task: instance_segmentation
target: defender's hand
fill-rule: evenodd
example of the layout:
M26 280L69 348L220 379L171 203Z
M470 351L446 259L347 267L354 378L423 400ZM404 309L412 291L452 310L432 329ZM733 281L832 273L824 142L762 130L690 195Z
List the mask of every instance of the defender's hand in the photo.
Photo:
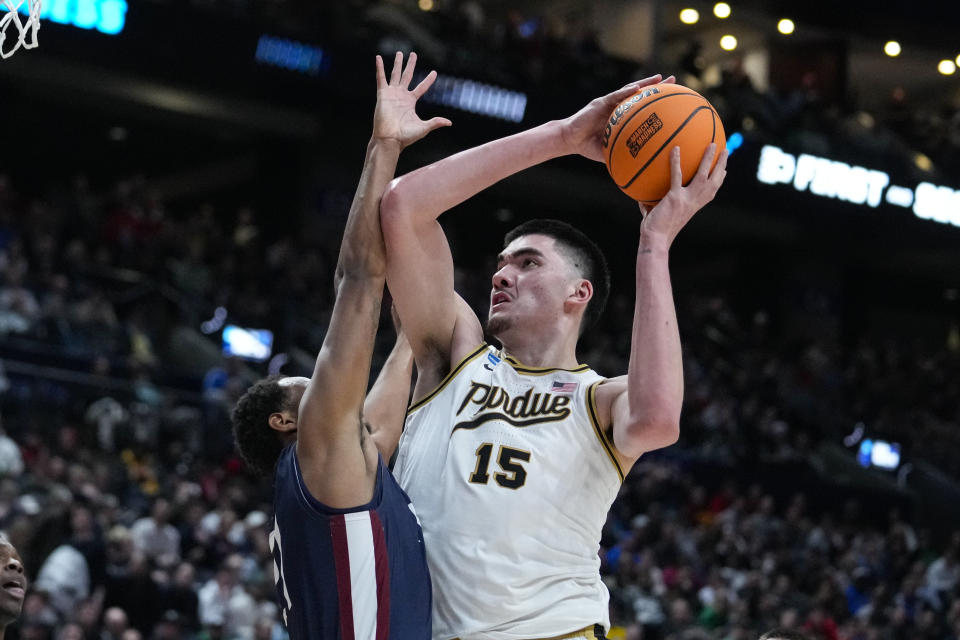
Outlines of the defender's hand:
M392 140L398 142L402 149L423 137L432 130L453 124L448 119L436 117L424 122L415 112L416 101L433 85L437 75L433 70L412 90L407 89L413 77L417 58L415 53L410 53L405 69L403 65L403 54L397 51L389 82L387 81L382 58L376 55L377 101L374 117L373 138L381 140Z
M563 141L571 153L577 153L595 161L603 161L603 152L602 139L604 127L614 107L622 101L645 87L659 83L662 75L658 74L626 85L620 89L604 96L596 98L575 114L561 121L561 133ZM663 83L674 83L674 77L670 76Z
M696 174L685 188L682 183L681 155L679 147L671 148L671 186L666 196L655 206L648 210L643 204L639 205L644 217L641 226L641 240L661 243L664 248L669 248L678 233L697 212L712 200L725 179L728 154L724 148L712 172L710 168L717 150L717 143L711 143L705 152Z

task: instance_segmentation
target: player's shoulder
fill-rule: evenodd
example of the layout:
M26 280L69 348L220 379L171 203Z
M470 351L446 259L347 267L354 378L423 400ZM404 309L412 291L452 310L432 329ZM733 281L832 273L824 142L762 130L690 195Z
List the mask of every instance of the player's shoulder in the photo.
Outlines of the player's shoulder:
M598 389L602 387L605 389L605 392L614 391L622 391L626 390L628 377L627 375L621 375L619 376L609 378L601 376L598 382Z
M612 406L615 400L627 391L627 376L623 375L611 378L601 378L594 383L591 387L593 396L592 400L596 406L598 417L603 426L609 426L610 422Z

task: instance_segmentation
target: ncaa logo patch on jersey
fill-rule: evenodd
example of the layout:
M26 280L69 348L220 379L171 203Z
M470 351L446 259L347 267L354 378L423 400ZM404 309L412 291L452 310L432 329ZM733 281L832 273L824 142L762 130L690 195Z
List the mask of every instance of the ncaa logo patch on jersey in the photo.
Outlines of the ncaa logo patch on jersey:
M487 356L488 362L484 364L484 368L490 371L501 362L501 358L498 357L491 353L488 353Z

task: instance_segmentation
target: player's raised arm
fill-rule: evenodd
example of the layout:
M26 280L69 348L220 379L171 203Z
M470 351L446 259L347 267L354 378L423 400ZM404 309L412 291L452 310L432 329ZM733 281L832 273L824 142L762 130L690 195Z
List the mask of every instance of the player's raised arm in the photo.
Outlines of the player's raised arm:
M381 207L381 216L388 257L388 283L413 348L419 372L418 393L444 375L451 365L481 340L482 331L473 312L462 313L463 306L455 302L453 283L453 262L448 244L437 219L444 212L510 175L555 157L577 153L598 161L602 156L600 134L605 121L616 104L642 87L660 81L659 75L629 85L595 100L569 118L551 122L453 155L394 180L384 195Z
M671 189L662 201L644 215L636 263L636 297L628 375L600 386L597 392L598 409L602 420L605 414L610 416L614 444L626 463L630 464L643 453L673 444L679 436L679 422L684 390L681 347L668 265L669 250L676 236L696 212L712 200L725 178L727 153L724 149L712 173L709 168L718 149L712 143L702 158L697 174L687 187L683 187L679 147L671 150Z
M370 475L376 469L376 460L370 460L360 445L363 437L361 411L366 393L385 277L386 260L379 220L379 202L386 185L393 176L400 151L432 130L450 123L442 118L423 122L415 113L416 101L436 78L433 72L413 90L408 89L416 62L415 54L411 54L404 69L402 55L398 52L389 81L385 76L382 60L377 56L377 103L374 116L374 125L357 191L350 210L340 250L335 281L336 298L327 334L317 358L313 375L304 393L299 410L297 450L305 482L316 498L331 507L350 507L369 500L370 484L357 481ZM333 480L327 471L335 467L337 472Z
M377 448L385 461L389 461L396 449L402 431L410 396L410 386L413 370L413 361L412 350L408 340L402 330L396 313L393 309L393 317L397 335L395 344L379 373L373 386L368 393L364 405L363 414L365 423Z

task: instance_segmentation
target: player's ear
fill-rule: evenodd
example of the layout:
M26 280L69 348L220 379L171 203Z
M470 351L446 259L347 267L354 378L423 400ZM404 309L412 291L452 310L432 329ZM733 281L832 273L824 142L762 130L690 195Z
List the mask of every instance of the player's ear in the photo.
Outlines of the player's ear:
M573 304L585 305L589 302L593 295L593 289L592 284L589 280L581 278L575 281L573 289L571 293L568 297L568 301Z
M276 412L269 415L268 420L268 425L274 430L283 433L288 433L296 430L297 426L296 420L286 412Z

